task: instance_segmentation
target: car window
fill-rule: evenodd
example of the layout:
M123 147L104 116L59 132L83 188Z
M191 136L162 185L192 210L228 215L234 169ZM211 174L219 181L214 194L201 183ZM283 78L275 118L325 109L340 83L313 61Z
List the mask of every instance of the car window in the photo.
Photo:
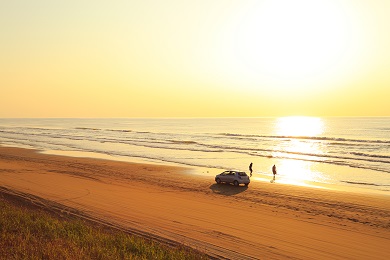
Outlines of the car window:
M238 174L241 176L246 176L248 175L244 172L239 172Z

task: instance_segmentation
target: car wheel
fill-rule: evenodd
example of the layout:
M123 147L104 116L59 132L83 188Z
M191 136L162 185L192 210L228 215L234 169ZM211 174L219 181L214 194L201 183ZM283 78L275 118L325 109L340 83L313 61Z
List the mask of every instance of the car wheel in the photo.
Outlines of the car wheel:
M221 180L218 178L217 177L216 182L217 184L221 184Z
M233 182L234 186L239 186L238 180L237 182L236 180Z

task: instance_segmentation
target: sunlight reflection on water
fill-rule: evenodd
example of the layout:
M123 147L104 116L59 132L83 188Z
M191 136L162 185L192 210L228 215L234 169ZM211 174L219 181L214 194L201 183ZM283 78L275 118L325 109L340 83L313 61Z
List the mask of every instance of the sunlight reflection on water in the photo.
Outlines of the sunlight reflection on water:
M279 118L276 123L275 130L276 135L282 137L286 138L286 142L281 142L279 146L274 148L277 151L282 151L288 153L293 158L300 158L304 160L290 160L288 159L280 160L277 165L278 173L282 181L293 184L304 185L306 181L312 182L319 181L324 181L324 176L313 168L315 163L308 161L304 161L305 157L309 157L314 154L319 154L323 153L321 144L314 140L307 139L304 137L315 137L321 135L324 131L324 124L321 118L311 117L295 117L287 117ZM278 158L281 152L273 152L272 156ZM292 139L288 137L300 137L303 139Z

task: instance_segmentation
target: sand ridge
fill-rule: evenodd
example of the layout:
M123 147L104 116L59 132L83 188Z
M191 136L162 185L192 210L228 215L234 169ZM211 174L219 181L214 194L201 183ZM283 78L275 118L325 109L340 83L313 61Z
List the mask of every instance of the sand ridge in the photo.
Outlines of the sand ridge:
M83 216L139 234L162 240L182 243L203 251L213 257L233 259L289 259L387 259L390 254L390 196L349 193L259 182L253 182L247 187L234 187L230 185L217 185L211 177L194 176L185 168L158 165L129 163L103 160L37 154L34 150L0 147L0 187L2 191L25 197L36 203L46 203L45 206L65 210L71 209Z

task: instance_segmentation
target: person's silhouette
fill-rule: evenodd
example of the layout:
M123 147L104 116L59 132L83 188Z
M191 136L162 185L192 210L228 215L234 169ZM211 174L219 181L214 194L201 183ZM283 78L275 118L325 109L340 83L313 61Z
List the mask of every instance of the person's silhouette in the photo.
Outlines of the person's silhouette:
M273 165L272 170L273 174L273 178L272 182L275 182L277 172L276 167L277 166Z

